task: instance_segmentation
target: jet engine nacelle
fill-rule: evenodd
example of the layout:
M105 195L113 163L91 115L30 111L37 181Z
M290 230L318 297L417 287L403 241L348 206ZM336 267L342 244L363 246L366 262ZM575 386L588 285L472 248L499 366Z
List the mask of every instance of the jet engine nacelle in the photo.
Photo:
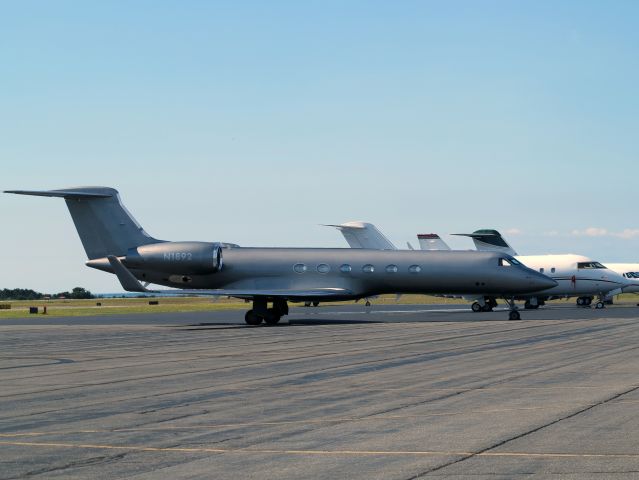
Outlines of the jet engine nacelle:
M166 273L187 275L196 274L210 274L220 271L223 266L222 248L218 243L198 242L164 242L140 246L129 250L122 262L129 268L145 270L152 270Z

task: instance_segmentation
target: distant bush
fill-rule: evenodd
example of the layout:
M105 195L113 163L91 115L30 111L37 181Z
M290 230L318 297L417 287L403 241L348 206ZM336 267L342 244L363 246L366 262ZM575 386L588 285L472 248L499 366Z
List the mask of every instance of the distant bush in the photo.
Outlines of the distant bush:
M61 292L50 296L30 289L4 289L0 290L0 301L5 300L39 300L46 297L55 298L82 299L91 299L96 297L91 292L81 287L74 287L71 292Z
M70 292L63 292L53 295L53 298L82 299L90 299L95 298L93 294L89 291L81 287L76 287Z
M16 289L4 289L0 290L0 300L36 300L41 299L45 296L43 294L30 289L23 289L20 288Z

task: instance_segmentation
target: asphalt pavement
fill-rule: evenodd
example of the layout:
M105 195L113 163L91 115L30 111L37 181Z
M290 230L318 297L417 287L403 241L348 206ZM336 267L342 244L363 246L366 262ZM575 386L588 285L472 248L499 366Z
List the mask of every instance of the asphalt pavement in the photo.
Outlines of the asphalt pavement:
M357 304L292 309L288 322L274 327L245 327L242 311L88 317L36 317L0 321L0 479L28 478L237 479L406 479L438 477L478 479L547 478L639 478L639 306L615 306L602 310L557 306L522 312L522 321L507 321L507 311L475 314L463 306L371 306Z

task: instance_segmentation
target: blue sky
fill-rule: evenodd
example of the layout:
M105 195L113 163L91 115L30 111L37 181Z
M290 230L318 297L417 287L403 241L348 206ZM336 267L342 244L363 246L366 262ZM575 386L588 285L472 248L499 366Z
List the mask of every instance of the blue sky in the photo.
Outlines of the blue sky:
M610 261L639 261L639 223L635 219L639 118L638 2L475 1L167 2L23 2L0 3L0 188L57 188L81 185L106 185L118 188L128 208L151 234L164 239L225 240L249 246L344 246L340 234L317 224L356 220L372 221L399 245L419 232L456 233L489 226L503 230L521 253L579 253ZM62 200L2 195L0 201L2 263L0 267L0 287L31 287L48 292L82 285L96 291L120 291L114 277L84 267L85 256ZM470 239L445 237L456 248L471 248Z

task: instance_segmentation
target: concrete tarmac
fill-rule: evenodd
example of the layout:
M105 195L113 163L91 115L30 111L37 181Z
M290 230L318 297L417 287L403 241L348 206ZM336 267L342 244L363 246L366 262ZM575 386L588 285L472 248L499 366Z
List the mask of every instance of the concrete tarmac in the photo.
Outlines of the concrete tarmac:
M557 306L522 312L523 321L507 321L507 311L473 314L462 306L385 306L340 305L292 309L289 323L274 327L246 327L240 310L226 312L0 320L0 479L36 478L107 479L301 479L410 479L443 477L469 479L556 478L566 479L639 478L639 306L615 306L602 310Z

